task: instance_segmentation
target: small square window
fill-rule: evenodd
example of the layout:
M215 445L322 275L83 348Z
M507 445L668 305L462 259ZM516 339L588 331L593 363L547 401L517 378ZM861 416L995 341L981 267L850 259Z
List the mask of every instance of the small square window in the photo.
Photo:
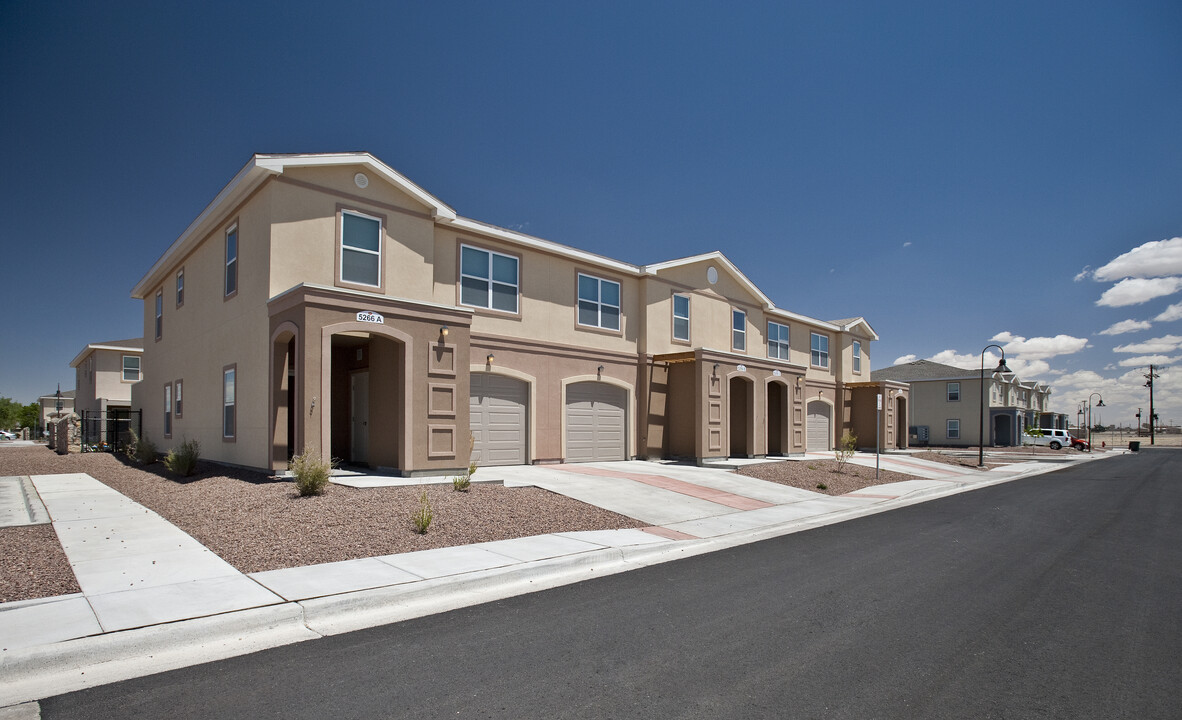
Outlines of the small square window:
M460 279L460 303L466 305L515 313L518 309L519 277L519 260L514 257L461 244Z
M674 340L689 342L690 338L690 299L688 295L675 294L672 296L673 304L673 322L672 335Z
M739 310L732 310L732 350L746 352L746 312Z
M578 280L577 321L579 325L595 327L611 330L620 330L620 283L579 273Z
M812 366L816 367L825 368L829 368L829 337L818 333L811 333L811 338L810 359Z

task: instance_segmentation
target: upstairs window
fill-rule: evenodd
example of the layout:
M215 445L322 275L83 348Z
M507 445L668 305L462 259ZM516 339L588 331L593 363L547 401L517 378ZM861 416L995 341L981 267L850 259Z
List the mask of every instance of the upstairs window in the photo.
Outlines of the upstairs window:
M946 388L947 402L958 402L960 399L960 382L948 382Z
M829 337L818 333L811 333L811 346L810 357L811 365L815 367L825 368L829 368Z
M340 271L339 282L379 288L382 286L381 270L382 260L382 223L381 219L353 211L341 210L341 235L339 265Z
M674 294L672 298L673 313L672 336L674 340L688 342L690 341L690 299L688 295Z
M739 310L732 310L732 350L746 352L746 312Z
M768 357L783 360L789 360L789 326L780 323L768 322Z
M122 355L122 380L129 382L138 382L141 378L140 357L133 355Z
M461 245L461 282L460 301L465 305L514 313L518 313L519 271L519 260L513 256Z
M860 341L854 341L852 344L853 368L853 373L861 373L861 364L862 358Z
M176 307L181 307L184 302L184 268L181 268L176 275Z
M225 248L224 291L224 296L228 298L236 294L238 287L237 261L238 257L238 231L236 223L226 231Z
M579 325L595 327L611 330L620 330L620 283L586 275L578 274L578 307L577 316Z
M155 340L160 340L162 336L162 319L163 299L162 290L156 293L155 300L154 326Z

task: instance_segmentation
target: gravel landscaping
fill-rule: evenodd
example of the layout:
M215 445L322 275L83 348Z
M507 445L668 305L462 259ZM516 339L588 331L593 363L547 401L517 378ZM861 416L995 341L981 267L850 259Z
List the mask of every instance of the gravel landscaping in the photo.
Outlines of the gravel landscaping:
M77 581L51 525L40 525L0 528L0 603L44 597L49 597L80 592Z
M42 446L0 449L0 475L28 475L85 472L164 517L245 573L557 532L645 527L641 522L537 488L507 488L499 484L474 484L468 493L453 492L451 485L360 489L331 485L323 496L299 498L291 481L277 481L266 475L200 461L197 474L188 478L174 477L159 463L142 469L108 453L58 455ZM1 590L5 601L50 596L78 590L66 589L60 578L73 575L58 545L56 553L32 551L15 560L9 545L27 543L30 548L46 533L57 542L50 525L31 533L27 527L4 535L0 549ZM412 529L411 512L418 509L424 487L435 516L425 536Z
M841 495L874 485L916 479L912 476L892 471L879 470L879 480L875 480L875 469L847 463L839 473L836 460L813 460L771 462L745 466L737 470L738 474L829 495Z

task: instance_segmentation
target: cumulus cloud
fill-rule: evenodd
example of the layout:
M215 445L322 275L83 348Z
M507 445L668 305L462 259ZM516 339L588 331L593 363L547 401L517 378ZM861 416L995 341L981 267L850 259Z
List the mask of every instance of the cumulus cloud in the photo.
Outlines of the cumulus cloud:
M903 243L903 247L909 247L913 244L912 243L911 241L907 241Z
M913 354L906 354L906 355L899 357L894 360L893 365L896 365L908 363L915 361L917 359L917 355Z
M1120 280L1126 278L1159 278L1175 275L1182 275L1182 236L1170 239L1145 243L1115 258L1092 273L1094 279L1101 282Z
M927 358L930 361L964 369L979 368L982 356L971 354L958 354L955 350L947 349ZM984 354L984 361L985 367L996 366L1000 357L990 350Z
M1155 298L1170 295L1182 288L1182 277L1160 277L1151 279L1135 278L1130 278L1122 280L1104 292L1099 300L1094 303L1099 306L1120 307L1145 303Z
M1171 305L1164 311L1154 318L1155 321L1160 322L1168 322L1182 319L1182 302Z
M1161 354L1154 354L1129 358L1119 361L1118 365L1122 367L1139 367L1151 365L1168 365L1179 361L1182 356L1171 357Z
M1156 354L1172 352L1178 349L1182 344L1182 336L1170 335L1166 335L1161 337L1148 340L1143 342L1124 345L1115 347L1112 351L1123 353L1145 353Z
M1112 324L1109 328L1099 332L1100 335L1119 335L1134 332L1151 328L1152 324L1147 321L1141 321L1129 319ZM1182 302L1178 305L1182 306Z
M1037 337L1028 339L1006 331L997 334L990 340L1000 343L1004 343L1003 348L1007 354L1019 356L1025 361L1043 360L1061 355L1074 354L1085 348L1087 344L1087 338L1078 338L1061 334L1054 337Z

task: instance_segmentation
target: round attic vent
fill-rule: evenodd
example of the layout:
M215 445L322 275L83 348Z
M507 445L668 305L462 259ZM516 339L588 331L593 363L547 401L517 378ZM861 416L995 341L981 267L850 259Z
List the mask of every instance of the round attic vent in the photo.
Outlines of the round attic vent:
M717 269L713 265L707 269L706 276L708 283L712 285L717 283L718 279L718 273Z
M369 179L364 173L358 172L354 177L354 182L358 187L363 189L367 187L369 183Z

